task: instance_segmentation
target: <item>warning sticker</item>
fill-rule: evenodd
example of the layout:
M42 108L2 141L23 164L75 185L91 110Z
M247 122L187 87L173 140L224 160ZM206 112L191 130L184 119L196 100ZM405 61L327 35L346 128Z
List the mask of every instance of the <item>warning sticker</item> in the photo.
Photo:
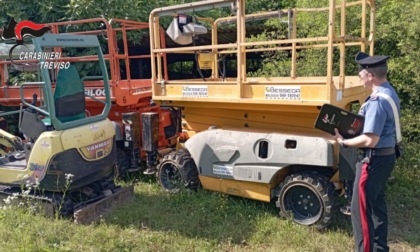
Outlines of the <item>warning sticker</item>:
M301 87L299 86L266 86L265 89L265 99L287 100L300 100L301 98Z
M185 97L208 97L208 86L206 85L193 85L195 86L184 85L182 89L182 96Z
M233 168L232 166L224 165L219 165L213 164L213 173L217 175L233 176Z

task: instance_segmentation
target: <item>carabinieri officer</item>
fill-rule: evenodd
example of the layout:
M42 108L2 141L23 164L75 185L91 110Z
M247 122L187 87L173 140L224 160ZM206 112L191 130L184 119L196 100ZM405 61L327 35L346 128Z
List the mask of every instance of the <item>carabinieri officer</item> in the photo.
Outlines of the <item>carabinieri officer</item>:
M357 252L379 251L389 251L388 243L387 239L388 235L388 219L387 206L385 198L385 186L390 176L396 161L395 149L396 139L396 131L393 111L389 102L384 98L378 95L378 93L384 93L390 96L396 104L399 112L400 106L400 101L394 89L386 79L388 69L387 64L387 60L390 56L370 56L365 53L361 52L356 55L355 61L359 64L359 79L366 89L372 90L372 93L361 107L359 114L364 115L365 119L362 135L349 139L345 139L338 133L337 128L335 137L338 143L344 147L354 147L360 150L359 160L356 165L356 175L354 183L352 200L351 205L351 217Z

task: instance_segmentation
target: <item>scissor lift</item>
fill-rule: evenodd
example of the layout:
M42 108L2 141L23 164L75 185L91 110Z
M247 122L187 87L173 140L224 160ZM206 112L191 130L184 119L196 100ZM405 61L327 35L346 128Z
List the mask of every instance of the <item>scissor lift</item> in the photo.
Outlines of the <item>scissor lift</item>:
M155 9L149 16L151 40L153 99L163 106L181 107L183 132L189 138L180 151L171 153L160 161L158 178L163 187L168 190L178 190L177 181L181 180L183 185L194 188L201 184L204 188L253 199L269 202L275 199L281 215L289 217L291 211L294 220L299 224L325 226L329 224L335 211L337 194L342 187L339 178L339 147L331 136L314 128L314 123L322 105L327 103L343 108L349 108L352 103L362 103L367 96L367 92L359 81L353 59L356 52L369 50L373 54L375 2L369 0L355 1L329 1L329 6L312 8L298 8L251 14L245 13L245 0L209 0ZM166 15L184 19L184 13L196 13L211 8L230 8L235 15L217 19L213 22L204 21L193 24L206 26L211 34L211 43L205 44L193 39L193 44L171 48L163 48L159 39L159 20ZM210 69L201 78L169 79L165 77L161 55L178 55L195 54L198 60L205 54ZM247 68L257 53L274 53L279 51L287 53L287 60L289 68L287 76L252 76ZM256 40L249 36L252 22L275 17L285 24L285 38ZM299 68L305 66L306 60L302 55L311 50L324 52L320 60L325 67L322 75L304 76ZM325 21L321 29L325 29L325 35L313 37L299 37L300 21L311 21L310 16L321 15ZM227 56L235 63L237 73L232 76L223 75L220 62ZM218 30L236 30L232 41L225 40L226 33ZM361 23L356 27L348 27L349 19L357 17ZM191 33L195 37L206 36Z

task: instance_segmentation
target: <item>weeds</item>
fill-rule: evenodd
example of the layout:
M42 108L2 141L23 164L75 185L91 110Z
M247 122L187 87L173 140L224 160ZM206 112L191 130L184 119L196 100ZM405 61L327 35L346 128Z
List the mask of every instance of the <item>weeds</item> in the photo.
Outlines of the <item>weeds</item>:
M55 212L55 218L57 221L60 216L61 211L65 201L68 190L70 186L73 181L72 180L74 176L73 174L65 174L65 178L66 182L65 187L63 191L63 196L62 194L61 200L58 206L58 208Z
M5 210L18 208L32 214L38 214L46 216L55 216L56 221L59 218L64 202L67 192L72 182L74 175L70 174L65 174L66 184L60 202L56 208L55 212L50 212L44 207L51 203L46 203L42 204L45 199L44 191L40 188L40 184L37 178L33 184L29 179L27 175L22 175L18 175L18 179L28 179L25 184L22 184L20 188L20 192L13 192L5 198L3 200L0 204L1 209Z

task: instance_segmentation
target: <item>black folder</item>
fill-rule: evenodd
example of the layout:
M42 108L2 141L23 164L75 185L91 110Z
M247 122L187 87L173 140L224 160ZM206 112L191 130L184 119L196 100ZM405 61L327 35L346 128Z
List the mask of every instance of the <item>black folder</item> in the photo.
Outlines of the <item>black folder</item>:
M333 135L335 135L334 128L337 128L340 134L345 138L351 138L359 135L362 133L364 121L364 116L356 114L338 107L328 104L324 104L322 107L317 119L315 123L315 128L322 130Z

